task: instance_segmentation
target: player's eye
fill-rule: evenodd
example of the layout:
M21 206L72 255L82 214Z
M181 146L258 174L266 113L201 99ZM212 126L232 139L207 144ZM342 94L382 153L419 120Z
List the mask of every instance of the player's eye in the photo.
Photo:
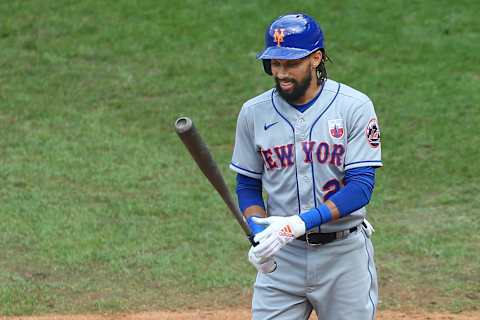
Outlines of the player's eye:
M290 60L292 61L288 61L288 66L290 67L294 67L300 65L302 62L302 60Z
M272 60L271 63L272 66L279 67L280 65L280 63L278 61Z

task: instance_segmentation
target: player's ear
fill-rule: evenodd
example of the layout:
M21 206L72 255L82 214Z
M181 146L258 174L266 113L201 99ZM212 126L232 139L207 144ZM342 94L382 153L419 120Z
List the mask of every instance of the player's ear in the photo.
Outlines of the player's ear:
M322 50L317 50L317 51L311 54L312 64L313 69L315 69L319 66L322 61L323 55L321 51Z

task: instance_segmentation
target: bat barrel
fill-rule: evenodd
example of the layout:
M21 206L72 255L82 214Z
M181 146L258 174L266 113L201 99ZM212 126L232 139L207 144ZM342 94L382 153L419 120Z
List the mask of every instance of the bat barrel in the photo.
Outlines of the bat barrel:
M178 135L201 170L222 198L229 209L247 236L250 236L250 229L243 219L242 214L235 203L232 197L220 171L208 148L197 131L191 119L187 117L179 117L175 123L175 129Z

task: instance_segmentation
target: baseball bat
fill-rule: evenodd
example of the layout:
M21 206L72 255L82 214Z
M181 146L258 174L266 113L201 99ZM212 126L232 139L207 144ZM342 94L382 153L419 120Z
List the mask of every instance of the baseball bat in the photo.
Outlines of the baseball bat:
M230 192L220 171L207 146L196 129L191 119L187 117L179 117L175 123L175 130L181 140L186 147L198 166L222 198L232 214L235 218L252 245L256 245L250 230L244 219L242 214L232 197Z

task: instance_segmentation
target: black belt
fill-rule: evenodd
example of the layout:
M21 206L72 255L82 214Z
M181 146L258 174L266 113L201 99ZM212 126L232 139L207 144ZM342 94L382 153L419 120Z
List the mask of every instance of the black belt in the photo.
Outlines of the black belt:
M323 245L337 240L341 240L346 238L349 234L354 232L357 231L357 226L355 226L347 230L339 231L340 232L324 233L308 233L302 236L297 238L297 240L305 241L309 244L314 245Z

